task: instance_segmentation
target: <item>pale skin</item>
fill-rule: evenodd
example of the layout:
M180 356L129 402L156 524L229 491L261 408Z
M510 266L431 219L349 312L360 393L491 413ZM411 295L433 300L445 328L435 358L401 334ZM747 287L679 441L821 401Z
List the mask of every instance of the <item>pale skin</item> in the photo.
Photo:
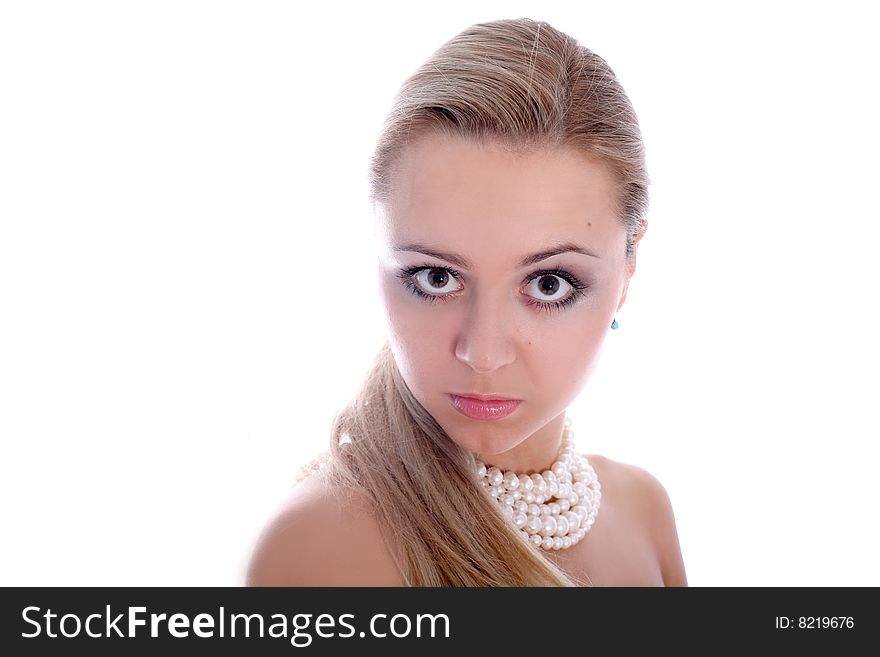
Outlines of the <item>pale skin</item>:
M377 207L378 275L392 352L408 387L454 441L488 464L519 472L543 471L553 463L558 452L566 411L592 373L615 312L624 304L636 257L625 258L625 229L613 212L614 178L601 163L571 149L544 149L523 154L511 152L495 142L483 143L431 134L409 147L399 165L390 199ZM364 499L340 498L328 492L320 477L312 477L298 485L265 530L248 570L248 585L347 585L402 586L406 584ZM602 506L593 527L584 539L570 549L543 553L580 584L599 586L687 586L671 502L662 485L647 471L594 454L586 454L602 485ZM477 420L463 416L450 403L448 393L485 393L522 400L515 412L504 419ZM590 442L574 427L578 448ZM430 302L412 289L438 297Z

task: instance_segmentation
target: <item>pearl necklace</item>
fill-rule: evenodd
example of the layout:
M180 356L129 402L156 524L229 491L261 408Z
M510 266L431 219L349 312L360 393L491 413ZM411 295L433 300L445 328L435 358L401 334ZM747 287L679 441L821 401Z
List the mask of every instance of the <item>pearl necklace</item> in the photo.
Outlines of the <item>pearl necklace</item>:
M559 456L550 469L529 475L501 470L494 466L488 467L477 459L475 463L477 479L499 503L504 516L512 522L524 538L534 545L548 551L568 548L580 541L593 525L601 503L601 487L594 470L585 457L575 453L570 419L566 417Z

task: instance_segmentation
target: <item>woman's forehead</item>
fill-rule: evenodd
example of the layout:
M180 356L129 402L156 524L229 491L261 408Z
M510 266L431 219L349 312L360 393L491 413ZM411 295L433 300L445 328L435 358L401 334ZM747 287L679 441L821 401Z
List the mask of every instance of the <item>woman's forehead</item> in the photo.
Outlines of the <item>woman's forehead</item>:
M555 197L561 192L568 195L579 193L614 197L614 178L608 168L596 159L572 147L541 147L517 153L498 141L478 142L470 139L439 134L429 134L410 145L402 152L394 172L392 189L422 194L463 190L475 192L486 189L486 195L502 192L502 196L515 197L524 193L534 197Z
M431 138L421 141L409 149L400 160L388 200L377 207L377 217L388 248L397 249L406 244L422 244L443 251L467 252L506 251L508 258L520 259L542 248L550 249L562 243L574 244L600 257L603 252L615 250L625 231L615 214L615 180L607 168L571 149L545 149L524 154L515 154L504 148L446 137Z

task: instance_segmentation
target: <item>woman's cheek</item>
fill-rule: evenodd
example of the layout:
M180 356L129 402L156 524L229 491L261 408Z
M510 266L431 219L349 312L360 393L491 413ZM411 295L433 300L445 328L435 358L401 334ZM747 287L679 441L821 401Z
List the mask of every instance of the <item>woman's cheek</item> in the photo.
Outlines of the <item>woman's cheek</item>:
M431 362L443 347L448 326L443 313L416 298L406 289L401 290L385 287L383 291L385 307L385 316L390 338L398 355L411 365L414 370L431 366Z
M403 337L409 332L417 330L418 315L417 308L413 301L417 301L413 295L400 284L389 275L384 279L380 288L386 321L390 330L394 333Z
M532 349L539 345L539 355L543 363L542 372L552 372L552 376L558 379L565 379L565 384L575 384L582 379L586 371L593 369L603 336L592 321L577 321L567 325L561 321L554 326L545 323L543 332L537 336L531 336Z

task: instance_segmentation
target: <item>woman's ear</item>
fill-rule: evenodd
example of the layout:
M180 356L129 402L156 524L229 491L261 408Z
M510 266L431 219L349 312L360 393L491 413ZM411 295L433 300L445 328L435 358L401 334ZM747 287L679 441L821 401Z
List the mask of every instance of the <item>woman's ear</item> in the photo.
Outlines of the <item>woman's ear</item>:
M639 231L634 235L633 242L633 252L631 258L628 263L628 278L632 276L635 272L636 266L636 259L638 246L648 227L648 221L643 219Z
M617 307L618 311L625 301L630 280L634 274L636 269L636 260L638 245L645 233L647 229L648 224L647 220L643 220L639 231L634 235L633 242L633 250L632 255L627 261L626 270L626 277L620 299Z

